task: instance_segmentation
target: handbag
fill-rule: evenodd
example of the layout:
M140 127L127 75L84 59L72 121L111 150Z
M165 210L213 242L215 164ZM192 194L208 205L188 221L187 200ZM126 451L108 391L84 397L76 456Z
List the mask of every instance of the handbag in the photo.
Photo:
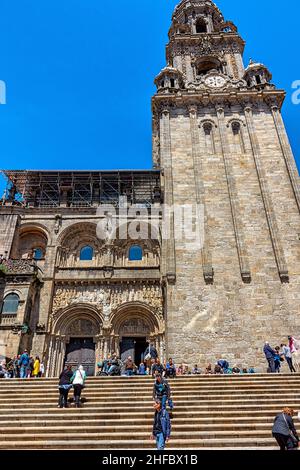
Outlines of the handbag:
M145 359L147 361L151 359L152 357L150 351L151 351L150 346L149 344L149 352L146 354Z
M289 433L290 436L293 442L294 447L297 448L298 448L298 441L296 437L295 437L288 424L284 413L282 413L284 419L288 429Z

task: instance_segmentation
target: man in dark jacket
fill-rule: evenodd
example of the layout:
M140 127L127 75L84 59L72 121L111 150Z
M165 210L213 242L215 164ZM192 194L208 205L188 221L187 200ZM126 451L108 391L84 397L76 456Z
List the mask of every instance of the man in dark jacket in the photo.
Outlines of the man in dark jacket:
M166 409L161 407L161 402L158 400L156 400L154 405L155 413L154 417L153 428L152 439L156 439L157 450L164 450L165 444L169 440L171 433L171 424L169 415Z
M299 442L299 438L296 430L294 424L292 416L293 416L294 412L291 408L285 408L282 413L278 414L275 418L272 431L273 435L282 451L287 450L293 450L298 448Z
M163 409L165 409L167 401L169 402L169 405L172 411L173 407L173 403L171 399L171 390L169 384L160 374L156 376L156 377L153 388L153 398L155 401L159 400L161 404Z
M274 358L276 353L271 347L268 342L266 342L263 350L267 360L269 369L271 373L275 373L275 363Z

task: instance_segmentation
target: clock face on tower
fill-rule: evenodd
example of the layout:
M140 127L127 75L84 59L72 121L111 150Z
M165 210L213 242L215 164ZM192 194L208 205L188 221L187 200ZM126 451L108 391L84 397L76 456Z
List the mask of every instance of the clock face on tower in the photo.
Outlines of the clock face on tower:
M217 75L215 76L210 76L205 79L205 84L210 87L213 88L222 88L226 83L226 81L224 77Z

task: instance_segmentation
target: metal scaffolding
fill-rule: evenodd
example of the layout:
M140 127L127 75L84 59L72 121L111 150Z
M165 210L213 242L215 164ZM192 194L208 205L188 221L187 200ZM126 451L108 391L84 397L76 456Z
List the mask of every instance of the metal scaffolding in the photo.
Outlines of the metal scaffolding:
M147 207L156 202L161 202L160 170L106 171L42 171L20 170L1 170L7 180L7 188L2 201L2 206L9 203L21 205L25 207L90 207L102 204L111 204L118 208L121 198L126 196L128 204L136 204Z

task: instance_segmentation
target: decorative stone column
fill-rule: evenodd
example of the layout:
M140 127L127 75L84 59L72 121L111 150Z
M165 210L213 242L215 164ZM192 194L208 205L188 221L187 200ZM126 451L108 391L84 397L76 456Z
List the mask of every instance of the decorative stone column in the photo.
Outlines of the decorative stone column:
M47 365L46 370L46 377L51 377L52 364L53 360L53 353L55 338L55 336L51 335L50 337L50 341L49 348Z
M241 213L238 200L238 193L236 187L231 161L231 156L228 152L229 147L226 133L225 116L225 111L223 106L219 105L216 108L219 127L223 157L228 191L231 209L232 218L238 256L240 267L241 275L243 282L247 283L251 282L251 276L249 263L247 250L245 245Z
M173 202L173 183L172 162L171 143L170 120L170 112L167 108L162 111L160 122L160 141L161 163L164 169L165 189L165 205L171 208L169 230L167 240L163 240L163 249L165 253L162 257L163 262L162 265L162 269L163 275L167 277L168 281L174 282L176 278L176 268L175 245L174 223Z
M269 229L272 244L279 275L282 282L289 282L289 277L288 270L281 241L274 209L268 187L266 175L261 162L261 155L260 148L254 124L253 117L252 107L249 103L244 109L251 145L259 183Z
M205 202L205 191L202 177L203 173L201 158L199 133L197 121L197 106L191 106L189 109L190 122L192 146L192 152L193 160L196 195L196 200L198 211L197 218L198 216L198 225L200 244L199 249L201 249L202 257L202 261L203 275L206 283L209 284L213 283L213 278L214 274L212 264L212 259L210 247L210 239L208 221L207 210ZM203 238L200 225L202 212L201 214L200 210L202 206L204 210L204 233Z
M62 336L60 340L59 351L59 355L57 369L57 374L61 374L60 373L63 369L66 351L66 336Z
M300 187L299 182L298 173L292 151L287 134L285 128L280 110L277 104L272 103L270 106L276 130L282 151L286 166L295 197L299 212L300 212Z

